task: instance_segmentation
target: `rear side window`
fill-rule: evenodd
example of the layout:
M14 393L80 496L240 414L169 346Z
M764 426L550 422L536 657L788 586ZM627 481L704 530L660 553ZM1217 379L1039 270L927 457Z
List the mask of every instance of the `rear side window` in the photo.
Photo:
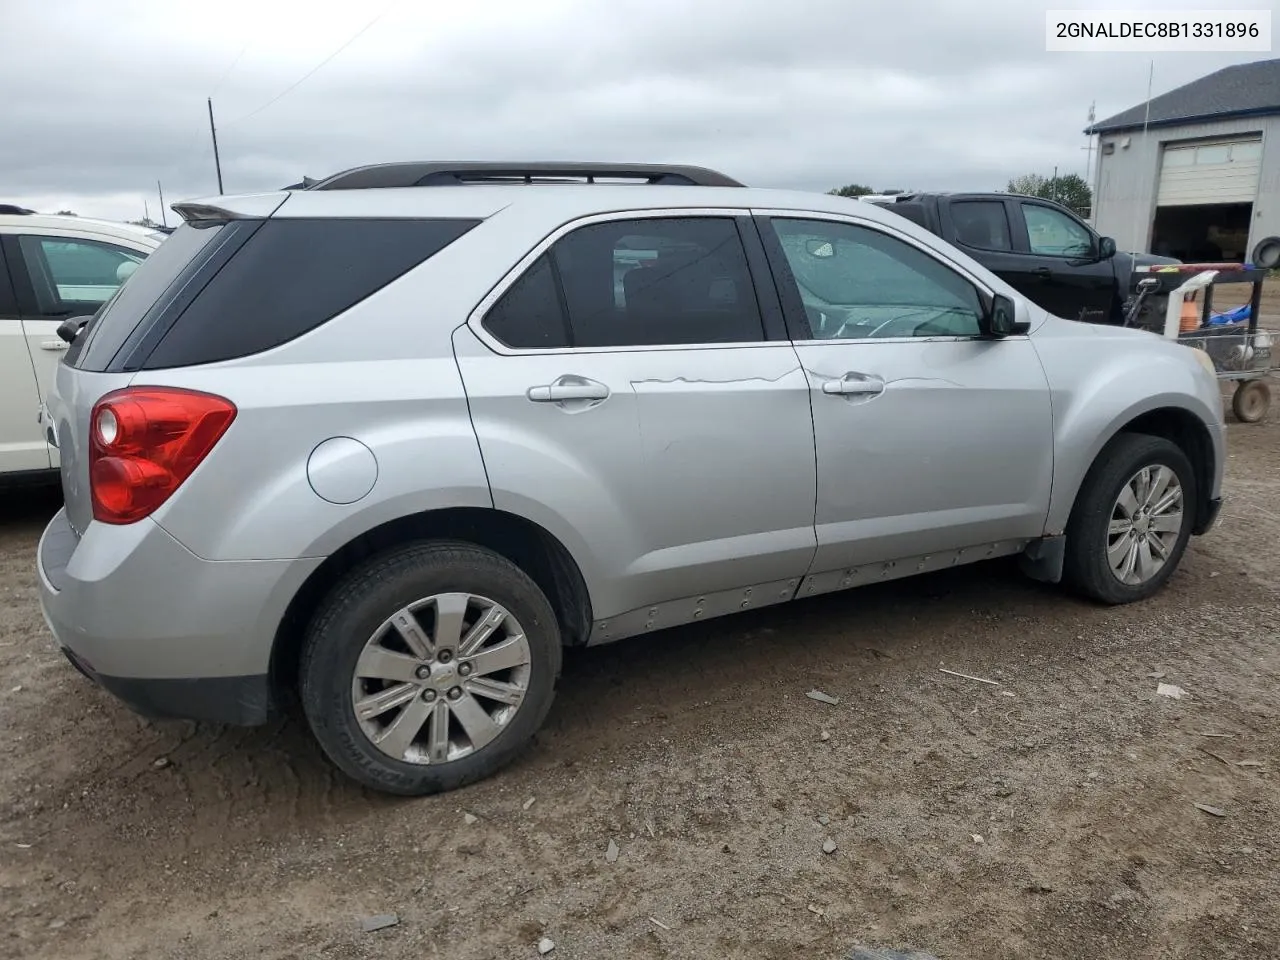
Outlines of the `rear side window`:
M503 343L516 348L619 347L756 342L764 339L763 323L745 253L735 222L731 218L691 217L613 221L583 227L564 236L510 288L485 317L484 326Z
M969 247L997 251L1012 251L1009 225L1004 202L997 200L967 200L952 202L952 217L959 242Z
M275 219L264 222L176 319L141 366L150 369L200 364L247 356L283 344L319 326L358 303L436 253L475 226L476 220L368 219Z
M549 254L544 254L509 288L486 315L484 325L500 341L510 347L522 349L553 349L569 346L568 330Z

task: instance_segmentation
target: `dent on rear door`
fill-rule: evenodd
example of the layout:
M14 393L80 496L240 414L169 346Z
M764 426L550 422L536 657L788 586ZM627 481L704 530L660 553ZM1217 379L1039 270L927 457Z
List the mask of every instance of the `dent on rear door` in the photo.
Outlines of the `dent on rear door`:
M815 484L813 442L805 379L789 343L741 349L705 349L498 356L463 326L453 338L496 507L530 518L559 538L576 560L590 589L597 625L607 638L699 618L693 601L683 613L660 606L668 601L703 596L702 615L724 612L715 593L753 587L733 602L734 610L789 598L812 558ZM606 387L607 399L554 403L530 401L529 390L553 384L567 376ZM625 623L599 624L635 612Z

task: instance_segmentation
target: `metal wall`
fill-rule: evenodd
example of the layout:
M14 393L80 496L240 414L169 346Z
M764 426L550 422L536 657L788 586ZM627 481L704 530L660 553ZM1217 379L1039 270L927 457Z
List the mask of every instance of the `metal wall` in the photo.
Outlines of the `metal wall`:
M1251 252L1261 238L1280 234L1280 115L1180 126L1151 127L1145 135L1141 129L1104 133L1100 138L1100 147L1115 143L1114 154L1100 156L1093 184L1095 195L1093 223L1100 234L1113 237L1121 250L1149 252L1162 148L1165 143L1185 140L1262 133L1263 153L1258 196L1255 200L1247 250Z

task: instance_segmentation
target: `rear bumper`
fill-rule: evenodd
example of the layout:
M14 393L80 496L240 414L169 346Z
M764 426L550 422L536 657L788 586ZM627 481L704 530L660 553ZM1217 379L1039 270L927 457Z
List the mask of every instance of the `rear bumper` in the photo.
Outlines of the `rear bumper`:
M142 714L250 725L266 721L272 705L269 664L277 628L291 599L320 561L208 561L198 558L150 519L123 526L92 524L77 538L61 510L45 529L37 551L41 599L45 620L69 659L86 675Z
M268 675L190 679L157 679L114 677L98 674L72 650L63 646L62 652L77 670L115 696L140 715L157 719L187 719L246 726L263 724L271 714L273 705Z

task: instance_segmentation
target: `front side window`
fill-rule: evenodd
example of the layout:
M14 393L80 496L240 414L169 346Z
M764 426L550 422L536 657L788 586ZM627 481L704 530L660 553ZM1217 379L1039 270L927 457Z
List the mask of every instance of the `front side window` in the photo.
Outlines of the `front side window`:
M613 221L581 227L560 239L510 287L484 317L485 329L508 346L530 349L652 346L755 342L764 338L761 316L736 223L730 218L690 217Z
M799 219L773 219L773 225L797 285L814 339L851 339L950 336L978 336L983 308L977 289L958 273L922 250L879 231L851 224Z
M110 298L147 257L144 253L97 241L37 236L21 236L19 241L40 313L56 316L71 309L95 309Z
M1089 231L1079 222L1062 212L1042 205L1025 203L1021 206L1028 233L1030 249L1033 254L1064 257L1085 257L1091 253L1093 239Z

